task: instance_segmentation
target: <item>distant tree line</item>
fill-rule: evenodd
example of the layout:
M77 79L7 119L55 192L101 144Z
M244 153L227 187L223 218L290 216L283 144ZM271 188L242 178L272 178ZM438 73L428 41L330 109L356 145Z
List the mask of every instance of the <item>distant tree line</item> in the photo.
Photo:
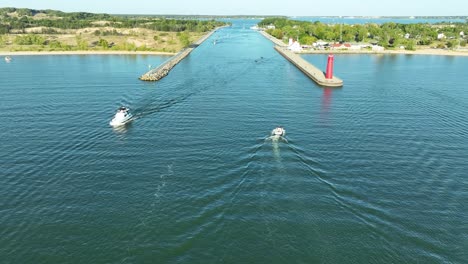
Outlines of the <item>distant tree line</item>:
M0 34L6 34L20 31L21 32L28 28L37 27L42 27L64 29L80 29L90 27L94 27L98 28L102 26L106 26L118 28L132 28L139 27L158 31L179 32L185 31L194 32L207 32L219 26L225 25L227 23L213 20L196 20L174 19L143 17L119 16L104 14L97 14L82 12L67 13L54 10L37 10L21 8L0 8ZM106 22L100 26L96 24L97 21ZM33 17L39 14L43 14L46 16L38 17Z
M452 47L456 45L466 46L466 40L464 36L460 36L460 32L468 33L468 22L462 23L446 23L430 24L426 23L410 24L403 24L391 22L382 24L381 25L372 23L364 24L337 24L329 25L318 21L314 22L290 20L285 18L266 18L259 23L260 28L275 25L266 31L276 38L287 40L288 38L299 39L300 44L311 44L319 40L331 42L366 42L378 44L384 47L388 48L404 46L408 49L414 49L416 45L430 45L438 41L438 36L441 32L445 35L443 46Z

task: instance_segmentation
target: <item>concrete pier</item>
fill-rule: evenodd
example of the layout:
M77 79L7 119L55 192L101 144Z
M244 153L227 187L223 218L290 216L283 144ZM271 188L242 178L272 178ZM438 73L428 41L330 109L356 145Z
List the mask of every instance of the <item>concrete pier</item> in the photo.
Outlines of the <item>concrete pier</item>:
M343 81L335 76L330 79L326 79L324 72L320 70L316 67L308 62L298 55L290 51L283 47L275 46L274 48L284 57L293 64L300 70L313 80L318 84L322 86L331 87L339 87L343 86Z
M177 65L181 61L186 57L197 47L212 35L219 28L217 28L205 35L195 42L175 55L173 57L156 68L152 69L138 78L141 80L144 81L157 81L168 75L171 69Z
M268 39L278 46L283 47L287 47L287 44L280 40L274 37L263 31L257 31L261 34L266 38Z
M302 57L287 49L287 44L263 31L259 31L262 35L271 41L276 44L275 49L284 57L310 78L318 84L322 86L329 87L339 87L343 86L343 81L334 75L331 79L326 79L324 72L302 58Z

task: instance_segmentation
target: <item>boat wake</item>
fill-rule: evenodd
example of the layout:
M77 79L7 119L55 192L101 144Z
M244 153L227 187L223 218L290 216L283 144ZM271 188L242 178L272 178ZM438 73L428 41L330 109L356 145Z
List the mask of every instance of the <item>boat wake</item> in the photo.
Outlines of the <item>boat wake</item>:
M184 102L194 95L198 93L196 92L190 92L192 93L188 93L180 95L174 98L167 99L162 101L157 101L149 102L144 105L140 107L135 108L133 119L136 120L162 111Z

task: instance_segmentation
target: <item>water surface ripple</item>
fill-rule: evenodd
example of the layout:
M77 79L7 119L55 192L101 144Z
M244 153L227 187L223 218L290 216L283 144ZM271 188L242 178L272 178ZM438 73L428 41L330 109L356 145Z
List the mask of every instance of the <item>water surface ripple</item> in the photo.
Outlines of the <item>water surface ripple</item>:
M270 42L249 28L256 20L235 20L233 27L220 30L171 71L167 77L156 83L142 83L136 78L151 66L161 63L169 57L136 55L114 56L14 56L12 63L0 63L0 109L2 114L0 165L0 259L5 263L289 263L467 263L468 241L467 219L468 181L466 177L468 145L468 95L466 91L468 58L461 57L395 55L336 55L335 73L346 82L342 89L320 88L277 53ZM107 124L120 104L130 107L135 116L133 122L124 128L114 129ZM269 139L270 131L279 124L288 130L284 140ZM326 55L302 55L305 59L325 70Z

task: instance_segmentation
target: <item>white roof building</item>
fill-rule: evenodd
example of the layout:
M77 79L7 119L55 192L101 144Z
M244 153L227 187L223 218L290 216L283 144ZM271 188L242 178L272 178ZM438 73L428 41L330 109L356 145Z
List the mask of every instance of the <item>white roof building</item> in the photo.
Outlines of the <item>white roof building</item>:
M302 48L299 42L297 41L295 41L291 38L289 38L289 42L288 49L294 52L297 52L302 51Z

